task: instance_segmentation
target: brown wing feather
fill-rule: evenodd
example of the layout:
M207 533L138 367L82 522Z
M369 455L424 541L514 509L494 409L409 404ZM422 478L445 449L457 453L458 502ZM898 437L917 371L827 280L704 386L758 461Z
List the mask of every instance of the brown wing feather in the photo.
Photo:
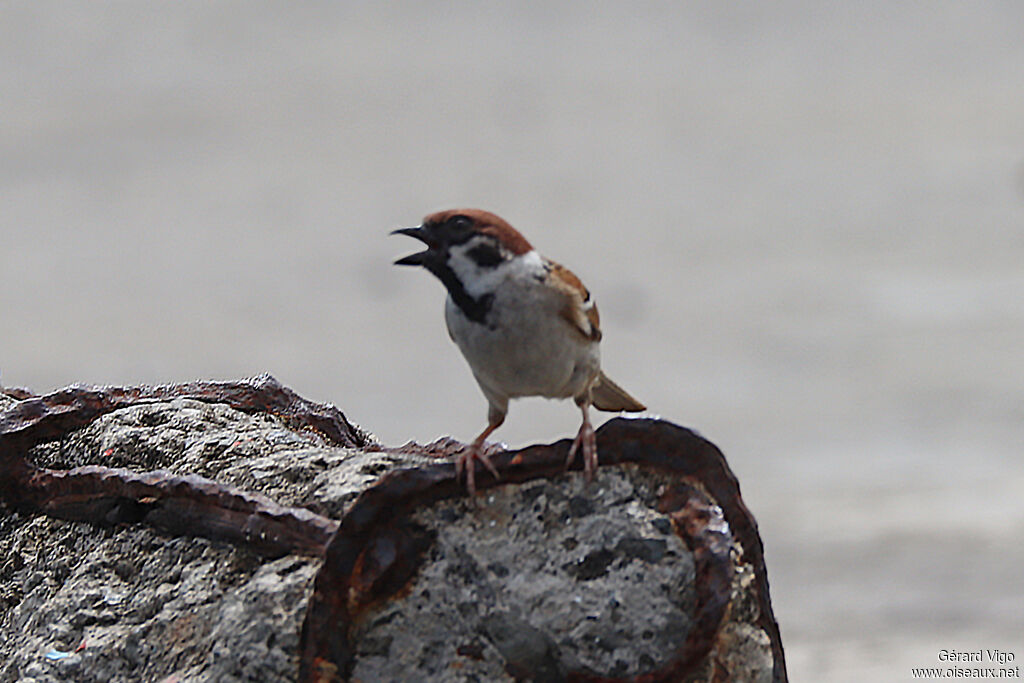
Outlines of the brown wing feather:
M576 275L560 264L548 260L549 271L548 277L551 284L565 296L566 302L559 314L577 331L586 338L592 341L599 341L602 336L598 309L589 292Z

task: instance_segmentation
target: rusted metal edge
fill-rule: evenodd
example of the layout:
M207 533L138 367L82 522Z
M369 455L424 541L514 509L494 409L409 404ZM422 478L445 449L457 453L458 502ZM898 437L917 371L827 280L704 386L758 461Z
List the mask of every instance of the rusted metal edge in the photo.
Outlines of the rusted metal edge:
M47 441L56 440L76 429L82 428L100 416L132 405L184 398L210 403L226 404L245 413L268 413L280 417L293 428L314 430L336 446L363 448L375 445L369 435L348 421L344 414L331 404L319 404L303 398L267 373L244 380L224 382L200 381L180 384L129 386L104 386L74 385L40 396L27 396L0 415L0 459L9 457L12 445L22 450Z
M262 495L240 490L194 475L179 476L163 471L139 473L125 469L96 466L84 466L65 471L37 469L22 483L20 500L9 501L19 508L37 511L52 517L103 524L144 523L168 534L199 536L220 540L246 547L264 556L275 557L291 553L320 556L338 526L337 521L316 514L304 508L283 506Z
M259 540L271 539L269 552L303 552L314 555L333 522L322 518L311 521L302 513L280 515L231 507L249 495L219 484L161 473L140 474L94 466L61 472L40 470L26 460L26 452L34 445L59 438L102 415L130 405L184 398L230 405L247 413L266 412L282 417L292 427L313 429L335 444L354 447L372 446L370 437L350 423L334 406L310 403L265 374L242 382L200 382L152 387L100 387L74 386L43 396L5 390L5 394L21 400L0 415L0 501L69 514L100 515L100 522L137 517L174 533L191 533L206 524L212 534L241 543L252 542L253 524ZM341 671L336 664L350 661L347 639L339 637L338 625L345 623L350 596L331 584L340 576L357 576L366 596L393 590L415 572L419 555L428 543L404 527L403 516L418 505L465 494L451 463L394 473L364 493L344 519L325 552L327 560L318 575L303 627L302 666L306 680L330 680ZM664 470L695 484L722 507L723 516L754 572L760 625L770 637L774 660L774 682L787 681L782 644L770 602L761 542L754 519L741 500L738 484L718 448L693 432L662 421L613 419L597 430L603 465L629 462ZM485 473L479 488L552 476L562 472L568 440L491 456L503 477L498 483ZM678 510L677 526L686 527L687 515ZM177 526L174 517L190 520Z
M686 642L677 655L672 676L660 680L674 681L693 672L702 663L717 641L718 634L732 597L733 579L736 569L732 555L734 539L721 507L710 500L699 488L699 481L690 486L691 477L684 477L679 483L672 486L659 497L658 510L670 516L677 531L693 555L695 563L695 584L699 587L694 615L695 624Z
M0 387L0 395L6 396L18 400L22 400L37 396L30 390L23 387Z
M133 405L185 398L211 403L223 403L247 413L267 412L281 417L293 428L314 430L330 442L342 446L364 448L372 443L368 435L352 425L336 407L309 402L267 374L237 382L196 382L170 385L129 387L97 387L76 385L37 397L24 390L4 390L6 395L20 400L0 414L0 502L18 509L36 510L52 516L104 524L123 522L144 522L171 534L205 536L244 545L266 556L292 553L320 555L338 523L304 509L281 506L267 498L195 476L178 476L165 472L137 473L122 469L90 466L64 471L40 469L26 459L30 447L62 438L107 413Z
M769 637L773 658L773 683L787 683L788 677L780 630L772 607L767 569L764 559L764 549L756 520L743 501L738 481L720 450L714 444L693 431L662 420L616 418L605 424L600 431L608 430L606 435L619 443L622 461L643 463L690 477L701 486L722 510L734 538L743 549L743 561L752 568L759 613L758 624ZM644 429L632 429L632 424L645 423Z
M722 571L733 543L727 541L729 530L744 550L744 561L751 565L758 579L756 587L760 611L759 623L771 640L774 662L773 681L784 683L787 679L781 641L770 603L762 546L754 519L740 499L738 483L717 447L688 429L654 419L630 420L613 419L598 429L598 443L603 465L631 463L664 471L680 478L683 487L659 503L675 520L677 530L695 551L695 559L709 589L706 603L698 610L700 642L687 642L668 668L630 680L648 682L678 680L681 667L692 666L711 646L728 602L732 578ZM327 547L324 564L317 575L304 622L300 650L300 681L318 683L344 680L354 657L348 629L361 606L387 597L401 577L409 578L416 572L423 548L421 544L397 542L409 513L417 507L464 494L463 484L456 480L453 464L395 471L361 494L342 521L338 531ZM491 456L502 477L500 482L485 474L477 486L482 490L493 486L555 476L563 471L569 440ZM578 671L574 681L616 681ZM716 521L715 506L696 491L699 487L720 507L720 522ZM376 538L392 539L382 545Z

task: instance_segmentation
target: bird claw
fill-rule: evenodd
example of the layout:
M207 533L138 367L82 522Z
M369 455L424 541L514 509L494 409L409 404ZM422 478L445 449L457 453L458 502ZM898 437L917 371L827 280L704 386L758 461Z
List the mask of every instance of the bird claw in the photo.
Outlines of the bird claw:
M474 497L476 493L475 471L474 460L480 461L492 473L496 480L501 478L498 471L487 455L483 451L483 444L473 444L467 451L457 457L455 461L456 475L457 480L461 479L465 471L467 489L470 497Z
M586 421L581 426L570 449L566 463L566 470L572 465L578 450L582 447L585 480L589 482L593 480L596 472L598 462L595 431L590 423Z

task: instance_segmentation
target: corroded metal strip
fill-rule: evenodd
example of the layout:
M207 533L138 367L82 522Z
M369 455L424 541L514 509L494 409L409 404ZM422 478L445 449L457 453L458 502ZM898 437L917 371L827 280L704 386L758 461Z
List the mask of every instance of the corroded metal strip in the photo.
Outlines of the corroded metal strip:
M599 431L619 445L618 451L621 461L642 463L689 477L691 481L699 482L702 489L721 507L735 539L743 549L743 561L752 567L759 611L758 625L769 636L773 657L773 683L784 683L788 680L780 631L771 604L767 570L764 560L763 545L755 518L743 502L738 481L728 465L723 454L714 444L692 431L668 422L651 419L638 420L618 418L609 421ZM615 458L614 454L606 450L603 454Z
M36 395L27 388L19 387L0 387L0 394L17 400L22 400L33 397Z
M163 471L137 473L129 470L96 466L84 466L65 471L35 470L24 484L21 504L53 517L107 524L144 523L175 535L195 535L231 542L268 556L279 556L291 553L319 556L338 526L337 522L302 508L283 506L261 495L243 491L194 475L179 476Z
M695 565L695 583L699 587L694 614L695 624L675 661L673 670L664 672L674 675L661 680L676 680L698 666L713 646L732 596L732 581L735 568L730 555L734 546L734 539L721 507L715 504L697 488L687 483L688 477L681 482L668 488L659 498L658 510L670 516L677 531L693 554Z
M696 631L665 668L631 680L647 683L676 680L705 656L714 641L730 598L732 566L729 556L735 538L761 582L757 585L761 624L772 641L776 682L787 680L782 648L771 608L760 541L755 522L740 498L738 484L717 447L689 430L660 421L614 419L597 431L603 464L632 463L666 472L681 482L659 501L659 506L673 516L677 531L694 551L700 600ZM389 597L388 589L360 577L364 566L373 566L375 573L411 577L420 563L423 548L415 544L391 542L382 545L372 540L382 535L394 538L400 531L409 512L416 507L464 494L451 464L395 471L359 496L326 549L325 562L317 576L304 623L301 644L301 681L343 681L354 659L348 629L364 606ZM498 483L486 473L478 483L479 489L556 475L563 471L569 441L554 443L491 456L502 477ZM589 682L618 680L577 671L570 679ZM706 498L690 482L709 494Z
M154 387L72 387L39 397L21 393L19 402L0 415L0 502L101 522L145 521L175 533L205 533L241 543L251 543L255 533L265 552L319 552L333 522L282 508L270 509L252 497L212 482L162 473L136 474L96 466L61 473L37 469L24 458L30 446L59 438L104 414L134 404L185 398L227 404L247 412L269 412L283 417L290 425L314 429L337 445L366 446L370 438L349 423L337 408L307 402L266 375L242 382L202 382ZM304 680L336 680L352 658L346 629L350 616L378 599L385 599L413 576L429 541L406 524L406 513L416 506L465 494L451 464L394 472L361 496L327 546L325 564L318 575L303 627L302 662ZM615 419L597 431L604 465L632 462L666 472L697 487L722 507L720 524L713 506L685 485L661 501L698 559L698 582L704 582L705 603L698 615L698 639L718 628L722 586L721 560L722 524L731 530L755 576L760 625L771 638L776 682L786 681L784 654L770 603L762 547L755 522L740 498L738 483L715 446L688 430L661 421ZM497 483L485 472L480 488L556 475L562 472L568 441L491 456L503 478ZM706 645L691 639L676 660L678 666L693 659ZM657 672L634 680L674 680L676 673ZM578 672L577 680L608 680L583 672Z
M279 555L292 552L319 556L338 523L302 509L283 507L264 497L248 493L195 476L180 477L165 472L135 473L128 470L91 466L65 471L38 469L26 459L31 446L61 438L104 414L132 405L183 398L228 405L248 413L268 412L284 418L291 426L313 429L335 444L363 448L370 439L333 406L317 404L302 398L267 374L239 382L198 382L170 385L130 387L93 387L76 385L41 396L18 392L23 398L0 415L0 502L13 507L38 510L53 516L101 523L144 522L170 533L207 536L245 545L262 554Z
M76 429L82 428L100 416L131 405L185 398L211 403L225 404L246 413L269 413L282 417L291 427L312 429L328 439L332 444L345 447L365 447L372 444L370 437L348 421L344 414L331 404L319 404L306 400L268 374L235 382L196 382L164 385L127 387L74 385L45 395L27 397L0 415L0 458L8 457L13 447L21 449L59 438Z

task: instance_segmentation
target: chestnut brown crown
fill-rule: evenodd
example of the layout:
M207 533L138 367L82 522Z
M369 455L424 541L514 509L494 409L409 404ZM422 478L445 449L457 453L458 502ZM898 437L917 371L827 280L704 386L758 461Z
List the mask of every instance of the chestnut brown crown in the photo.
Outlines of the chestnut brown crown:
M451 209L430 214L423 219L423 227L458 224L469 231L493 236L510 252L515 255L521 255L534 249L526 238L501 217L491 212L479 209L469 208Z

